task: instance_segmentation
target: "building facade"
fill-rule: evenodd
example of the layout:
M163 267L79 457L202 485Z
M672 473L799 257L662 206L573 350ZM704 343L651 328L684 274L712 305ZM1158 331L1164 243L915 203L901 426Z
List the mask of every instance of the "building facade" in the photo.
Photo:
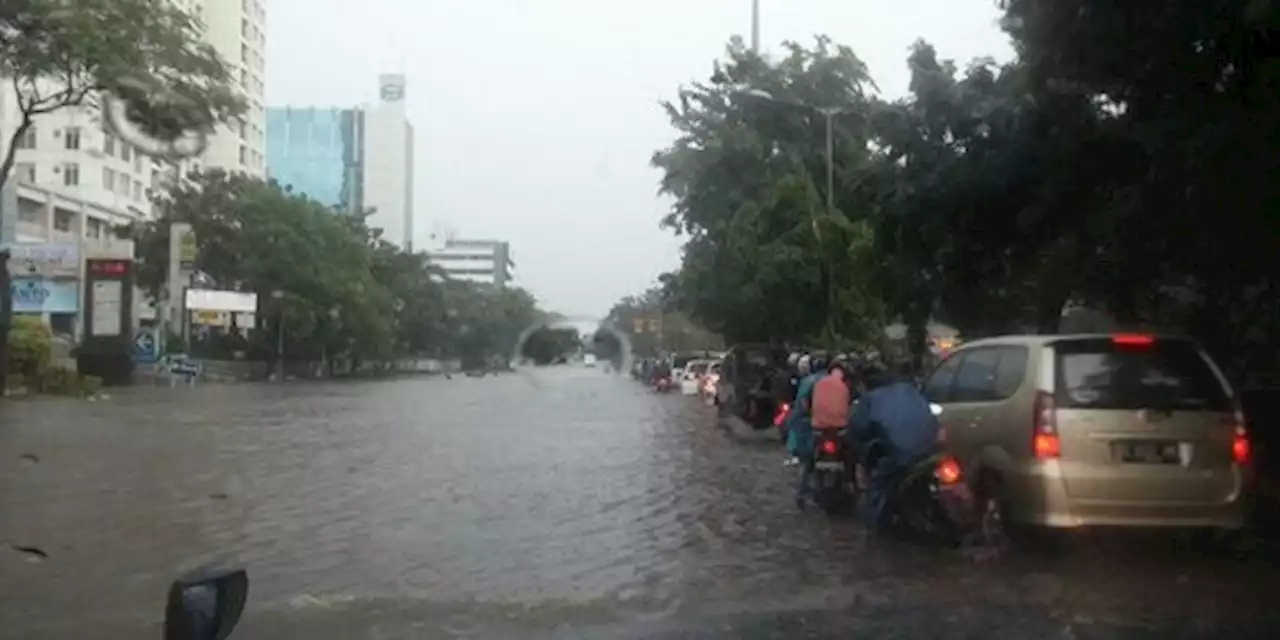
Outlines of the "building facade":
M509 243L504 241L490 240L474 240L450 238L445 242L444 246L427 252L431 262L442 269L448 277L459 280L485 283L503 287L510 283L515 265L512 259Z
M170 0L179 6L194 12L205 25L204 39L214 47L231 68L233 79L241 90L248 107L239 121L218 127L200 158L189 162L185 169L218 168L231 172L240 172L256 177L266 177L265 51L266 45L267 0Z
M379 103L364 108L364 174L363 189L364 207L371 212L367 220L369 227L382 230L382 238L407 250L412 250L415 230L414 225L413 177L414 163L414 129L408 119L406 103L406 79L402 74L385 74L379 77Z
M364 209L364 112L358 109L274 107L267 109L267 174L283 186L348 214L362 213Z
M170 0L173 4L194 14L204 25L203 36L228 63L249 107L241 120L218 129L200 156L176 162L148 157L133 143L114 134L105 122L97 96L90 96L83 106L40 115L17 143L14 168L0 193L0 242L11 247L15 255L57 256L64 261L71 253L82 265L85 258L132 258L133 244L115 237L114 227L153 216L152 194L177 179L181 172L215 167L256 176L265 176L265 125L264 96L266 0ZM84 309L69 297L83 291L71 281L82 279L60 266L53 274L35 271L11 261L15 285L11 293L18 313L41 313L57 332L80 336ZM0 145L7 143L22 119L11 82L0 83Z

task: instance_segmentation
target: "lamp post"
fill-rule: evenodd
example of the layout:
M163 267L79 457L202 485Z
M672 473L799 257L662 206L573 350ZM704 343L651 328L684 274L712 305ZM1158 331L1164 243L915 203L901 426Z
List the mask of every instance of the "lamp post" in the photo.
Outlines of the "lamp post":
M284 364L284 306L283 301L285 294L284 290L277 289L272 291L271 296L275 300L278 307L278 317L276 354L277 362L277 381L283 381L285 373Z
M821 107L780 99L765 90L745 88L736 92L741 95L766 101L778 105L815 111L825 118L825 169L826 179L825 208L828 216L835 216L834 197L834 117L850 112L850 109L839 107ZM834 310L836 299L834 267L829 257L824 263L827 271L828 289L828 302L830 310ZM822 240L816 216L811 218L811 224L815 237L821 246ZM834 329L832 325L832 314L829 310L827 321L827 333L834 338Z

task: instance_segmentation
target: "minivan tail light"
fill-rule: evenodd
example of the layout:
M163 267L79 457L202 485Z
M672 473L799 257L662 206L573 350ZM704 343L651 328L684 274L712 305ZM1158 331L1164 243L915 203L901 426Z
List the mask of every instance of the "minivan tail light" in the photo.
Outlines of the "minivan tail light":
M1113 344L1121 346L1148 347L1154 344L1154 337L1147 334L1115 334L1111 337Z
M1238 465L1244 465L1249 463L1251 456L1251 449L1246 426L1242 413L1237 411L1234 416L1232 422L1234 429L1231 448L1233 462Z
M1032 443L1034 456L1039 459L1051 459L1060 457L1060 444L1056 421L1056 412L1052 394L1040 390L1035 397L1034 410L1033 437Z

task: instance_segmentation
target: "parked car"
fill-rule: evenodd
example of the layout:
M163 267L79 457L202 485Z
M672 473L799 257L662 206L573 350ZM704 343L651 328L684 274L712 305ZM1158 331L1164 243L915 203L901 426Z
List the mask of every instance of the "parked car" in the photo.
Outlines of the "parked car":
M1008 534L1015 540L1030 527L1071 528L1102 526L1200 528L1232 533L1242 528L1246 515L1246 498L1252 475L1250 444L1236 396L1214 361L1192 341L1178 337L1140 334L1001 336L967 343L950 353L925 381L924 390L930 401L940 406L947 447L957 457L981 505L983 524Z

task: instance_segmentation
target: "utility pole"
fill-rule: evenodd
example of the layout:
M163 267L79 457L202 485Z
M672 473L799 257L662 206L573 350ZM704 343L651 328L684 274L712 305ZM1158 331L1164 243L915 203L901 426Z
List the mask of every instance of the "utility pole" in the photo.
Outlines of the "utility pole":
M760 7L759 0L752 0L751 44L752 52L759 55L760 51Z

